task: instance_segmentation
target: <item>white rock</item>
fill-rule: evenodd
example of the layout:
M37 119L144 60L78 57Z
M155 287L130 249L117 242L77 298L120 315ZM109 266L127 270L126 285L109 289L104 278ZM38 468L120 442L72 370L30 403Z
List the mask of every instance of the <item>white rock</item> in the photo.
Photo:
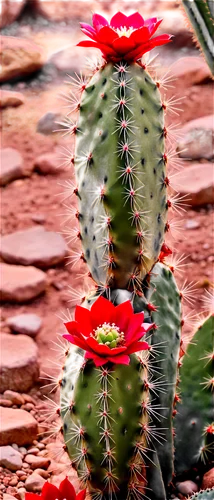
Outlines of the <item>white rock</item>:
M10 327L12 331L23 334L28 335L32 337L35 337L39 331L42 325L42 321L40 317L38 315L31 313L25 313L10 317L6 320L6 324Z
M22 459L20 453L11 446L1 446L0 449L0 465L3 466L12 471L15 471L22 468Z

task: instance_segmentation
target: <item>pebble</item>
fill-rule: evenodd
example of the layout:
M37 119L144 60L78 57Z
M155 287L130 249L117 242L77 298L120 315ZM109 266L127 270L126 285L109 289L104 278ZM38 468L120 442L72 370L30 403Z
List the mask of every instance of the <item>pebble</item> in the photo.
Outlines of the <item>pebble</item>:
M19 106L23 104L25 100L24 95L19 92L15 92L7 90L2 90L1 88L0 99L0 108L15 107Z
M25 0L19 0L19 2L14 2L14 0L7 0L7 2L2 2L2 8L0 22L0 26L1 28L7 26L16 21L16 20L20 14L24 6L25 2Z
M200 223L198 221L190 219L189 218L186 222L185 227L187 229L196 229L200 227Z
M15 443L20 446L27 444L31 444L34 439L36 438L38 430L38 425L36 420L29 413L24 410L20 409L0 408L1 418L1 427L0 442L0 446L3 446ZM25 467L23 462L24 469Z
M46 153L44 154L39 156L36 160L34 166L40 173L45 175L50 174L56 174L60 172L62 168L60 165L60 161L56 153ZM60 168L60 170L59 171L59 166Z
M16 149L10 148L5 148L0 150L1 160L0 184L2 186L4 186L14 180L24 176L25 174L24 172L23 159L20 153Z
M186 481L178 483L176 486L177 486L178 491L184 495L190 495L193 493L198 492L198 487L196 483L190 480L186 480Z
M194 85L203 83L212 79L211 72L206 62L202 56L198 57L192 56L182 57L175 61L175 63L170 67L170 71L172 74L175 81L178 79L185 87L190 87Z
M14 264L21 264L26 266L33 265L44 268L47 268L57 264L63 261L68 252L68 249L64 239L60 234L52 231L47 231L41 226L34 226L25 230L19 231L3 236L1 240L1 244L0 255L6 262Z
M0 449L0 465L3 466L12 471L16 471L22 467L22 459L20 453L11 446L1 446ZM16 485L11 485L14 486Z
M34 472L42 476L43 478L48 479L50 477L50 473L47 471L43 469L39 468L37 470L36 468Z
M12 331L16 333L20 333L34 337L36 336L41 328L42 324L42 320L41 319L37 314L29 313L23 313L18 315L10 317L6 320L6 324L10 327ZM25 402L23 401L22 405Z
M9 400L5 399L1 398L3 399L0 399L0 406L6 407L10 407L14 404Z
M28 391L38 379L39 375L38 350L36 343L29 337L25 335L14 336L2 333L1 338L1 347L0 370L0 385L3 391L10 389L12 391Z
M214 468L213 468L204 474L202 482L202 489L210 488L214 487Z
M47 282L46 274L42 271L32 266L24 267L26 266L11 265L3 263L0 263L0 275L1 273L0 291L1 299L4 301L10 301L20 303L25 302L36 297L40 294L45 291L46 286Z
M0 82L4 82L12 80L12 79L30 74L40 69L43 65L45 61L42 49L32 41L27 39L15 37L7 36L2 36L1 39L0 54L0 58L2 62L1 72L0 77Z
M213 165L210 163L195 163L181 171L179 175L179 191L181 196L187 195L188 199L184 202L194 207L201 206L214 203L214 184Z
M214 156L214 115L209 115L207 116L190 121L183 127L181 131L182 135L182 139L178 142L177 146L177 150L181 158L185 158L195 160L204 159L208 160L212 160Z
M28 492L41 492L43 486L46 480L40 475L33 472L33 474L29 476L28 477L25 482L25 487Z
M4 397L8 399L14 404L19 406L20 405L24 404L24 399L22 395L17 392L12 391L10 390L6 390L4 393Z
M59 113L57 112L48 112L43 116L41 117L37 124L37 132L38 132L44 135L52 135L57 129L62 128L64 127L60 125L57 123L64 122L65 117Z
M30 454L37 455L39 451L37 447L33 447L33 448L28 449L28 454Z
M48 458L44 458L39 456L36 456L32 454L29 454L25 456L25 462L29 464L33 470L38 468L42 468L47 469L49 466L51 462Z

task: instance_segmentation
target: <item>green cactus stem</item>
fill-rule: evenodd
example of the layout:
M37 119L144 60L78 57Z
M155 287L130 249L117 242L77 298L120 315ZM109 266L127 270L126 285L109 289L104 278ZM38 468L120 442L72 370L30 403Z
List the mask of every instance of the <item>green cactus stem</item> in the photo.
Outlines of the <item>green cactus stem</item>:
M151 269L158 258L165 234L168 207L167 202L167 193L168 179L166 175L166 168L164 115L165 106L162 102L158 86L145 69L137 64L122 64L115 65L108 63L94 74L82 94L79 110L79 118L76 129L76 142L75 167L78 186L77 191L79 206L77 216L79 220L81 240L85 254L81 256L88 265L93 278L100 287L126 288L132 291L141 289L141 281Z
M86 361L73 348L68 353L64 367L61 388L61 415L63 422L63 430L65 442L72 464L77 470L80 480L88 485L93 498L125 500L130 498L133 491L141 495L145 490L147 482L144 478L149 436L153 430L149 425L146 407L148 402L147 373L143 362L139 356L131 355L131 362L129 366L108 364L101 368L96 368L91 360Z
M212 74L214 74L214 4L213 0L182 0L185 11L188 17L198 41L202 49L207 62L211 70Z
M214 500L214 488L212 488L210 489L202 490L199 492L190 497L190 500Z
M175 467L178 474L193 467L199 467L208 463L213 459L214 443L214 428L212 424L213 420L214 397L214 316L210 316L200 327L194 336L186 351L180 373L181 382L180 387L182 401L179 403L177 408L178 412L176 416L175 423L176 436L175 441L176 452L175 457ZM188 447L185 445L188 441Z

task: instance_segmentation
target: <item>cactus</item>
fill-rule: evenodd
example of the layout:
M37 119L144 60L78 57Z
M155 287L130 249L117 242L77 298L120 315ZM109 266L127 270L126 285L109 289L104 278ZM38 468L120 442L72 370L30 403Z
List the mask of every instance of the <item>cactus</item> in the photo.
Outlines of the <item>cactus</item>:
M180 387L182 402L178 404L177 408L178 412L175 421L176 436L175 443L176 448L175 463L177 473L204 463L207 464L213 457L214 445L213 412L214 402L213 398L214 364L213 354L214 342L214 316L210 316L197 331L187 349L180 372L181 382ZM189 446L185 447L188 439Z
M193 28L194 32L201 47L205 56L207 62L211 70L212 74L214 74L214 5L213 0L182 0L185 11Z
M79 205L76 214L79 224L77 235L85 250L73 258L75 263L79 258L89 265L89 275L95 281L95 289L75 311L75 321L70 321L65 325L69 333L63 336L78 348L68 350L61 380L61 407L62 427L67 450L82 483L88 486L93 500L139 500L143 498L154 500L166 500L174 470L173 459L174 451L172 418L176 415L175 405L179 398L176 393L181 335L181 298L173 274L173 269L163 264L166 255L172 253L164 243L164 236L169 227L166 214L174 201L167 199L168 176L166 169L170 155L166 151L165 139L168 133L164 124L164 112L166 108L159 91L160 83L152 79L140 57L153 47L171 41L168 35L152 38L160 22L155 17L145 22L138 12L128 17L118 12L109 23L100 15L93 15L93 27L82 23L82 30L93 40L80 42L80 46L93 46L101 50L105 60L96 70L89 83L80 77L81 97L77 107L79 114L77 124L67 126L76 136L76 147L73 161L78 185L72 190L77 196ZM212 440L207 409L211 407L205 390L206 408L201 412L206 430L206 450L210 450ZM199 407L195 391L189 398L189 406L195 413ZM198 362L194 371L200 367L201 373L209 369ZM186 399L185 376L181 388ZM175 195L174 202L179 211L179 197ZM193 361L201 347L193 349ZM200 448L199 437L195 449ZM184 441L179 429L179 440ZM141 341L144 334L146 341Z
M213 500L214 498L214 488L210 489L202 490L201 491L197 493L192 496L191 496L190 500Z

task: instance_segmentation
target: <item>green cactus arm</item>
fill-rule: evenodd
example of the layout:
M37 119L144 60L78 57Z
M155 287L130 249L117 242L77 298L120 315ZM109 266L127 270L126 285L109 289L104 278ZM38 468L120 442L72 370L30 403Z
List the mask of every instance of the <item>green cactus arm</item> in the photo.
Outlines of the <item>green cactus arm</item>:
M151 343L154 350L155 371L152 377L154 381L158 381L162 376L162 389L156 394L154 394L153 405L157 404L161 409L159 419L154 417L154 423L156 427L160 429L164 441L155 443L162 472L164 484L167 489L169 483L172 479L173 469L173 457L174 453L173 444L173 414L177 380L179 355L181 336L181 301L178 288L172 272L167 267L160 263L157 263L152 270L149 293L153 304L157 307L156 311L152 313L152 320L157 324L158 328L152 333Z
M203 490L199 492L192 496L191 496L190 500L214 500L214 488L209 489Z
M213 0L183 0L183 5L197 38L205 56L207 62L211 70L212 74L214 74L214 9L214 5Z
M175 464L176 472L180 473L193 467L208 462L213 457L214 443L214 437L211 425L213 420L214 396L213 386L214 374L214 361L213 357L214 339L214 316L210 316L198 330L195 334L187 349L180 372L181 384L180 382L181 400L177 408L178 412L175 419ZM188 448L186 445L187 441L189 444Z

